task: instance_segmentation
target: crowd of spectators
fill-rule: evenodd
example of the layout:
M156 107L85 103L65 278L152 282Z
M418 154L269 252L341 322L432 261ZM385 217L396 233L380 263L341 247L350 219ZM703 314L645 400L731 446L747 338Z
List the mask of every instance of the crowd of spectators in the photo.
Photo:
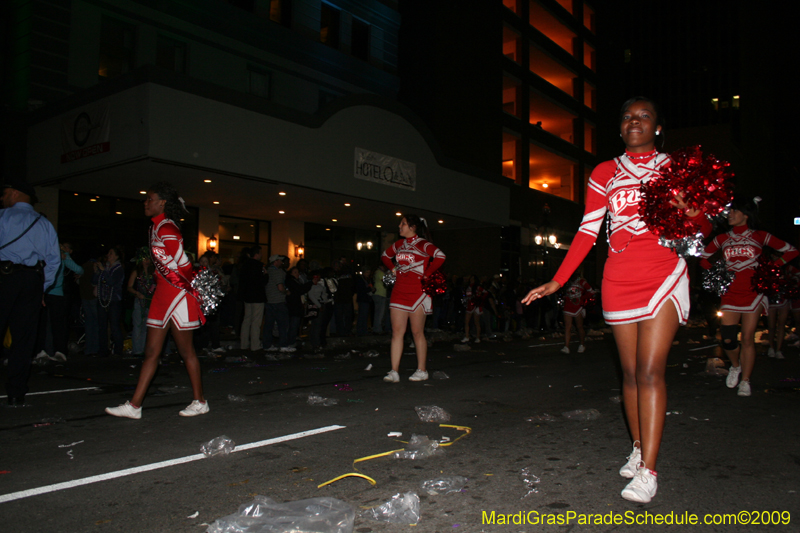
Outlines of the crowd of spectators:
M217 273L225 295L215 313L208 316L206 324L194 333L197 352L221 354L226 351L223 340L238 339L243 350L275 352L277 357L288 357L302 347L304 353L322 353L329 337L376 336L391 334L388 309L392 286L384 284L386 266L356 267L344 256L327 267L301 259L291 266L287 256L274 254L264 260L260 246L243 249L238 261L222 264L218 254L207 252L195 262L196 269L207 268ZM110 247L78 264L72 258L72 246L66 241L61 246L63 261L54 284L45 295L46 308L41 315L36 351L39 362L47 360L65 361L70 350L81 349L86 355L100 357L126 354L143 355L146 332L146 318L155 285L155 273L146 248L138 249L129 260L123 247ZM483 277L448 275L443 293L433 296L433 313L427 320L426 329L462 333L465 341L514 334L521 335L557 331L560 317L555 296L541 299L530 306L523 306L519 301L535 283L515 282L499 275ZM168 354L175 346L168 340L164 349Z

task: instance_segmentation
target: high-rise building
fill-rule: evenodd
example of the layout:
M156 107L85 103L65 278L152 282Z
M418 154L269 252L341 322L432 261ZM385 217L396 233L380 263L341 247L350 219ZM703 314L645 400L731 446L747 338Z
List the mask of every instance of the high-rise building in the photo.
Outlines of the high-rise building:
M482 169L495 180L498 176L511 193L510 219L497 237L502 241L502 268L513 276L545 278L552 275L578 226L582 213L585 187L592 169L597 163L598 86L595 11L591 3L581 0L504 0L500 2L473 1L401 3L400 100L413 107L428 124L447 155Z
M42 208L74 244L144 244L146 232L139 199L150 183L164 179L175 183L191 208L184 221L188 247L201 253L215 241L226 258L235 258L239 250L254 243L296 259L301 251L323 264L344 255L361 264L376 264L385 243L394 237L400 213L416 212L426 217L443 236L502 226L508 219L508 190L444 156L423 121L397 100L400 15L396 0L46 0L2 3L9 23L3 63L6 114L21 126L1 139L5 169L24 172L39 189Z

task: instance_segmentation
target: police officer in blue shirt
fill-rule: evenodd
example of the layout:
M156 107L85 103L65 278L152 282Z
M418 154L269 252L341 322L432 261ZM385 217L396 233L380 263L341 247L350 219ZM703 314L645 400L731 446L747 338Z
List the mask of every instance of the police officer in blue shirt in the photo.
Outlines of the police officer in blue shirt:
M36 337L39 314L43 305L43 290L53 284L61 259L57 235L53 226L48 220L34 210L32 205L36 200L34 188L24 180L16 177L8 177L2 181L2 208L0 212L0 336L4 336L8 327L11 334L11 346L8 350L8 373L6 387L9 405L14 406L24 405Z

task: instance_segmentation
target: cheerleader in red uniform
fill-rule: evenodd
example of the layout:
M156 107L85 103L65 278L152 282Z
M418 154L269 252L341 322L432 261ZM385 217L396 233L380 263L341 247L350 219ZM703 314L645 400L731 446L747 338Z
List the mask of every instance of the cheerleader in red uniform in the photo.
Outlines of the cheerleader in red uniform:
M792 313L795 330L795 334L800 334L800 298L795 298L790 300L790 309ZM786 268L788 277L792 286L796 287L800 286L800 271L792 265L787 265ZM800 348L800 339L795 339L791 346L796 348Z
M199 328L205 321L196 291L190 285L195 273L183 247L183 240L177 222L185 206L172 185L163 181L151 187L147 194L144 207L145 215L151 217L153 224L150 231L150 249L156 271L156 288L147 318L148 327L144 359L137 386L131 400L117 407L106 408L105 412L114 416L140 419L142 402L158 367L160 355L167 333L171 333L188 372L195 400L178 414L187 417L209 413L208 403L204 400L200 367L193 345L193 330Z
M488 292L481 285L477 277L473 275L469 279L464 292L465 306L465 335L460 342L468 344L469 340L470 320L474 322L476 330L476 338L475 343L480 343L481 331L480 322Z
M586 311L585 307L588 295L593 292L589 283L578 274L574 274L570 281L565 288L564 301L565 341L565 346L561 349L561 353L570 354L569 346L570 342L572 322L575 321L577 331L579 338L579 345L577 352L582 354L585 350L585 332L583 326L583 321L586 315Z
M782 265L798 256L798 251L792 246L764 231L760 231L750 228L756 221L760 197L746 203L734 200L728 216L728 224L733 228L726 233L717 236L705 249L701 266L708 269L712 266L708 260L716 251L721 250L726 262L727 269L735 273L735 278L722 298L722 313L721 326L722 346L732 363L726 381L728 388L738 387L738 396L751 396L750 380L755 360L755 332L761 313L766 314L768 302L765 296L754 291L751 286L751 280L764 246L768 246L782 255L775 263ZM741 348L737 341L738 325L741 321Z
M656 105L650 99L635 97L623 104L620 129L626 148L624 155L595 167L589 182L585 214L568 254L552 281L530 291L523 300L525 304L553 293L563 286L591 249L606 215L609 249L602 285L602 302L605 320L612 328L619 353L623 375L623 393L625 413L633 441L633 450L619 474L632 480L621 493L624 499L637 502L649 502L657 492L656 463L664 427L667 400L665 380L666 361L678 326L687 322L689 310L689 284L686 262L671 250L659 245L659 240L647 227L638 214L641 185L658 176L661 169L669 164L669 157L656 151L655 140L663 131ZM678 194L672 204L684 209L686 216L699 224L704 235L710 231L710 225L702 213L687 208Z
M392 328L391 353L390 351L392 369L383 379L387 382L399 382L399 367L407 325L410 321L417 357L417 370L409 377L409 381L423 381L429 378L426 370L427 344L424 334L425 317L432 313L431 297L422 291L422 281L426 279L441 266L445 259L445 254L432 243L417 234L427 235L427 227L424 219L414 214L404 216L399 225L399 234L403 238L384 251L381 258L387 269L394 270L396 277L390 300L390 316Z

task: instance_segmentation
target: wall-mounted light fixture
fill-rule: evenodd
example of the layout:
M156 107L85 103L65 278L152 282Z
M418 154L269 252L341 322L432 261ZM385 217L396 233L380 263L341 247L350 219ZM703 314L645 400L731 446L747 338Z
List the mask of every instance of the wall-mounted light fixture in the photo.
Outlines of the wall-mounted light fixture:
M298 245L295 245L295 258L303 258L304 256L304 244L302 243Z
M216 252L217 247L218 243L216 236L212 236L211 238L207 239L207 249L213 252Z

